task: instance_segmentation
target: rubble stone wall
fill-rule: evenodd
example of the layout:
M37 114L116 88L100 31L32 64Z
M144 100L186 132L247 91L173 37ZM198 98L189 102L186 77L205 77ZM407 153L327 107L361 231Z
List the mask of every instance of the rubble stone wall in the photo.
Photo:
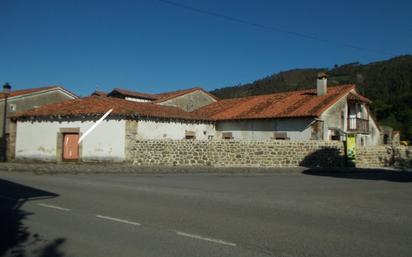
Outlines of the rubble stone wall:
M129 152L126 156L126 161L130 162L136 165L147 166L155 165L170 166L201 166L224 167L295 167L299 166L318 167L337 167L345 165L344 150L342 142L306 141L288 141L278 140L256 141L216 140L207 141L185 140L135 140L135 141L127 143Z
M363 168L393 167L412 167L412 147L408 147L392 145L384 145L386 146L362 147L358 147L356 154L356 167Z

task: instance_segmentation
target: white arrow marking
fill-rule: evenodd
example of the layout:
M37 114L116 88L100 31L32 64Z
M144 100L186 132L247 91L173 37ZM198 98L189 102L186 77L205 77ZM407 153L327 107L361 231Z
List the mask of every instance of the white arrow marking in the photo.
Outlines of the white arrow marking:
M113 109L110 109L91 127L79 138L78 143L80 144L81 141L94 129L111 113Z

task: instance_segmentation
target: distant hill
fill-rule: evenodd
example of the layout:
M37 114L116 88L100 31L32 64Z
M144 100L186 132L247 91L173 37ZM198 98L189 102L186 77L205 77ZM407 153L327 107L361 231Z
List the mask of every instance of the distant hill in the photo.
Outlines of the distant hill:
M319 72L327 72L329 76L328 81L328 85L334 85L350 83L356 84L359 91L373 101L372 105L372 109L381 125L387 125L401 131L402 138L412 140L412 55L404 55L384 61L375 62L367 64L360 64L356 62L330 68L324 68L295 69L274 74L247 84L221 88L211 91L211 93L221 98L231 98L263 94L301 89L315 88L316 84L316 77Z

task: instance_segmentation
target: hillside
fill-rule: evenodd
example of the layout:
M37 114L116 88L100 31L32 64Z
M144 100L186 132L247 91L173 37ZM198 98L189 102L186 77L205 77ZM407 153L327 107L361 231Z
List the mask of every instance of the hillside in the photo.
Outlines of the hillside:
M358 90L373 101L372 105L372 109L381 125L387 125L401 131L401 138L412 140L412 55L404 55L383 61L366 64L360 64L356 62L334 67L330 69L324 68L297 69L281 72L247 84L213 90L211 93L221 98L230 98L247 96L294 90L298 89L315 88L316 84L316 77L319 72L327 72L329 76L328 85L335 85L349 83L353 83L357 84Z

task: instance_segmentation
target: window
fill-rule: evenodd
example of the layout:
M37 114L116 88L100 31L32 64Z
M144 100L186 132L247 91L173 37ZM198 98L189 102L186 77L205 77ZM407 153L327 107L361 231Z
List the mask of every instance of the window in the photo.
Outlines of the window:
M287 132L274 132L273 139L278 140L289 140L291 139L287 136Z
M341 141L341 137L337 131L331 130L330 133L330 140L335 141Z
M191 140L196 139L196 136L195 131L186 131L185 134L185 139L187 139Z
M16 104L9 104L9 111L11 112L15 112L16 110Z
M222 135L222 139L233 139L232 132L223 132Z

